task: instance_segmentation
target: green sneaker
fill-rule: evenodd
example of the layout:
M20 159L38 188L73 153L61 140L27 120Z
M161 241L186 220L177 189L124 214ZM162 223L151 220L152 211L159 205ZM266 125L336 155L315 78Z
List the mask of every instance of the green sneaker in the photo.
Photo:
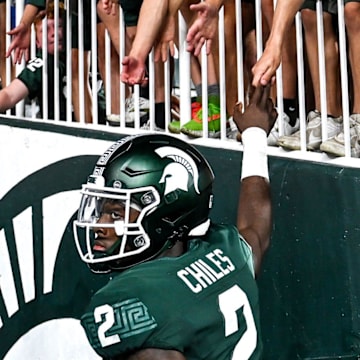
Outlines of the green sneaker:
M168 130L172 133L179 134L181 133L180 122L180 120L172 120L169 124L168 126ZM196 114L201 108L201 103L197 102L193 102L191 105L191 111L192 119Z
M172 133L176 134L180 134L181 132L180 125L180 121L174 120L172 121L168 124L168 130Z
M220 100L218 96L209 96L208 107L208 129L210 138L218 138L220 135ZM192 112L192 120L185 124L181 128L181 132L191 137L199 138L203 136L203 127L202 108L198 108L197 112Z

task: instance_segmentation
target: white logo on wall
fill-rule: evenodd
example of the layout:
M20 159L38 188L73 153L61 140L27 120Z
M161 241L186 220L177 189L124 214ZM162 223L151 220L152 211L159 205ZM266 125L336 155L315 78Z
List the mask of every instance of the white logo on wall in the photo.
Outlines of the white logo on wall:
M79 202L79 192L78 190L53 194L42 200L42 239L40 244L34 240L34 211L32 205L12 219L17 262L11 262L11 252L8 244L7 233L4 229L0 230L0 292L5 312L0 312L0 331L15 331L11 321L20 312L24 312L27 304L34 304L39 296L52 295L55 265L64 231L71 217L77 209ZM4 357L3 360L14 360L23 359L25 353L27 359L92 359L100 359L90 346L78 319L70 318L57 318L35 325L29 330L16 340ZM43 254L42 275L40 279L36 275L35 268L40 266L33 255L39 245ZM40 280L42 284L41 293L36 293L37 283ZM15 284L17 272L20 277L20 284ZM59 213L59 204L66 204L63 209ZM18 264L19 269L13 268L14 264ZM4 344L0 341L0 350ZM20 285L22 290L17 291Z
M67 319L56 319L48 321L33 328L19 339L5 356L4 360L15 360L24 359L25 353L27 359L47 360L50 359L81 359L94 360L101 359L93 350L87 341L85 333L80 324L79 320L69 318Z

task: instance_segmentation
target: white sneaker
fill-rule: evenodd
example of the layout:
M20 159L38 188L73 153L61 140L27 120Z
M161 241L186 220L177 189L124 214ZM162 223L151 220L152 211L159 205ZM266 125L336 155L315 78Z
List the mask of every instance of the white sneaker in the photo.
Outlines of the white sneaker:
M125 121L127 126L133 127L135 122L135 107L136 99L134 95L132 95L132 96L126 99L125 100L125 108L126 112L125 117ZM149 111L149 100L145 98L139 97L139 109L140 123L144 123L145 119L145 115L147 115Z
M300 142L300 130L297 131L291 135L286 135L279 137L279 138L276 144L284 148L292 150L299 150L301 149ZM310 111L307 117L307 122L309 122L319 116L319 112L317 111Z
M316 150L320 149L321 141L322 143L321 124L321 114L319 116L308 123L306 131L307 143L307 150ZM327 134L328 138L332 138L338 134L342 131L342 116L336 118L330 117L327 118Z
M140 129L145 130L151 130L150 124L150 120L147 121L147 122L140 127ZM165 132L164 131L166 130L155 125L154 123L153 131Z
M134 95L132 95L132 96L126 99L125 102L125 108L127 113L131 113L135 111L135 107L136 99ZM139 97L139 110L147 112L149 111L149 100L145 98L141 97Z
M295 150L299 150L301 149L300 142L300 130L289 136L280 136L276 144L286 149Z
M288 115L284 112L283 115L283 136L287 136L291 135L297 131L298 129L299 131L300 123L298 117L294 126L290 125L290 119ZM269 135L268 134L267 144L270 146L276 146L279 138L279 128L280 126L279 121L279 117L278 117Z
M307 119L308 121L306 129L306 138L307 150L319 150L322 141L321 118L321 114L316 111L311 111L308 115ZM283 136L278 139L278 145L288 149L295 150L301 150L300 139L300 130L289 136ZM329 117L327 119L327 124L328 138L333 137L340 133L342 129L342 118L341 116L337 118Z
M120 115L118 114L110 114L106 116L107 123L111 126L120 126Z
M121 118L120 119L120 114L109 114L107 117L107 123L111 126L120 126ZM125 125L128 126L132 126L133 128L135 121L135 112L131 112L131 113L126 112L125 117ZM143 111L140 111L139 113L140 119L140 123L141 121L141 120L147 113Z
M350 133L351 157L356 157L356 158L360 157L360 114L352 114L349 119ZM344 132L342 131L332 138L328 139L320 145L320 150L333 155L342 157L345 156L345 145Z

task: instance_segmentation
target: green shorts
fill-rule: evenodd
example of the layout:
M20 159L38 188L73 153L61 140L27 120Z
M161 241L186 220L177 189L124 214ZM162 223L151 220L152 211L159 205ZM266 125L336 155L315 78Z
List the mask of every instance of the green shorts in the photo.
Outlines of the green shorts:
M39 8L40 9L44 9L46 6L46 0L27 0L26 3L26 4L30 4Z
M327 12L333 15L337 15L337 0L322 0L323 11ZM316 10L316 0L305 0L301 8L301 9L305 9ZM344 0L344 4L351 2L360 2L360 0Z
M84 7L83 26L82 30L83 28L82 34L83 32L84 50L86 51L90 51L91 49L91 14L86 14L87 12L91 12L91 9L85 9ZM78 46L78 35L79 31L78 26L78 15L73 14L72 19L72 48L77 50Z
M337 14L337 0L323 0L322 3L323 11L335 15ZM316 0L305 0L301 8L302 9L308 9L316 11Z
M136 26L138 22L139 15L141 6L143 2L143 0L119 0L119 4L121 5L123 12L125 25L128 26Z
M91 1L87 0L83 0L83 23L82 32L84 36L84 51L91 51ZM74 1L72 11L72 49L78 49L78 31L79 33L78 24L78 16L77 1L71 0ZM97 16L97 24L101 21Z

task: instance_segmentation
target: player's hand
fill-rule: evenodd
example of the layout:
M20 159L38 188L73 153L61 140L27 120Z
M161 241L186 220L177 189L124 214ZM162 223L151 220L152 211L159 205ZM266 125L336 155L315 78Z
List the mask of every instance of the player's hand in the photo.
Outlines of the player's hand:
M138 84L142 86L146 86L148 82L146 67L145 63L142 62L132 56L125 56L122 62L123 68L120 77L121 81L129 85L133 85Z
M175 47L176 31L177 27L176 20L173 16L168 16L165 24L161 32L160 31L161 35L155 47L154 58L155 62L162 60L161 61L165 62L168 58L169 52L172 57L175 55Z
M277 112L275 108L274 104L270 97L270 91L271 87L269 83L267 86L258 85L255 89L249 104L244 112L242 112L243 107L241 103L236 105L234 109L233 119L240 133L241 133L246 129L252 127L258 127L264 130L268 134L269 134L276 120L277 116Z
M118 4L118 0L101 0L102 7L105 13L109 15L115 15L117 14L116 10L119 3Z
M212 38L213 40L217 32L218 22L218 9L214 6L205 2L201 2L199 3L190 5L190 10L197 12L197 17L191 26L188 31L186 40L188 44L187 47L187 51L192 52L196 57L201 53L201 49L206 40L206 51L208 55L211 50Z
M29 59L29 49L31 37L31 28L26 26L24 23L20 22L18 26L11 30L6 33L13 37L12 41L6 53L6 57L9 57L13 52L13 60L16 65L16 63L20 64L23 57L27 62Z
M281 52L277 50L276 46L266 46L265 50L260 58L253 67L252 70L253 77L252 84L255 87L259 85L259 84L264 86L270 83L273 84L275 83L275 77L276 71L280 64L281 60Z

